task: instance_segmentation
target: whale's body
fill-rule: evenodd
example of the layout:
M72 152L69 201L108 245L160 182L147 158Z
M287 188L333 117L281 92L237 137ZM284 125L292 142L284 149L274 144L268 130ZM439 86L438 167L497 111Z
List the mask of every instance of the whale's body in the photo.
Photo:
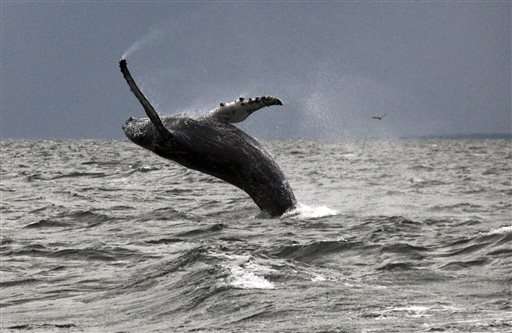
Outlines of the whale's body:
M126 135L131 141L167 159L172 160L188 168L196 170L221 179L241 189L247 193L261 210L272 216L278 216L295 206L296 200L292 190L282 171L272 157L262 146L259 142L230 123L242 120L256 110L264 106L279 104L269 96L243 103L243 98L237 103L231 103L226 106L222 103L220 108L205 116L196 119L187 117L166 117L160 118L149 102L135 84L126 66L126 62L122 60L120 64L123 73L130 87L143 106L150 119L128 119L123 128ZM262 103L260 107L257 103Z

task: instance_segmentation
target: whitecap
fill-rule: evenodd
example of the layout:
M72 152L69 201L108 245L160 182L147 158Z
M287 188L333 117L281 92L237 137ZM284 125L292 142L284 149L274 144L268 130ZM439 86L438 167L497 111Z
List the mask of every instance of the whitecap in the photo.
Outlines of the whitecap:
M227 281L232 287L244 289L273 289L275 288L274 284L263 277L256 275L256 273L247 268L239 267L241 266L229 266L230 271L230 275L227 279Z
M487 235L501 234L510 233L512 232L512 225L510 226L505 226L492 230L487 233Z
M390 307L381 311L381 315L386 317L393 316L397 316L404 317L402 316L411 317L429 317L436 313L449 311L450 312L455 312L459 310L459 309L451 305L404 305L406 306Z
M275 285L270 281L261 276L268 273L275 272L275 270L269 267L254 262L251 256L243 255L238 255L212 252L210 255L217 258L228 262L222 265L230 274L225 278L224 283L235 288L246 289L274 289Z
M328 279L324 276L320 274L316 273L314 273L312 278L311 279L312 282L322 282L327 280Z

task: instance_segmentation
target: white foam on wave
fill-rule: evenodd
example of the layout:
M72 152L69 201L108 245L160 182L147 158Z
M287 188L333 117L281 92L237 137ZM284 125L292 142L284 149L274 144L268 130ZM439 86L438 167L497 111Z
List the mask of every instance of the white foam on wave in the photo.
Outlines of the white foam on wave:
M274 289L275 285L260 275L276 271L269 267L253 262L250 256L244 255L230 255L219 253L211 253L210 255L220 259L230 262L222 265L229 273L224 282L235 288L246 289Z
M414 318L427 317L432 317L435 313L444 312L455 312L461 310L451 305L405 305L403 306L393 307L389 307L383 310L379 311L379 315L383 318L396 317L410 317Z
M326 206L311 206L300 203L298 203L295 209L289 211L282 215L282 218L287 218L289 217L299 219L321 218L322 217L337 215L339 212Z
M487 235L502 234L508 233L512 233L512 225L510 226L505 226L492 230L487 233Z
M408 316L415 317L421 317L426 315L428 311L432 310L432 307L417 305L408 305L410 306L394 307L389 309L383 312L397 312L404 313Z
M327 279L324 275L317 273L313 273L313 277L312 275L311 280L313 282L320 282L327 281Z
M228 283L232 286L236 288L247 289L274 289L275 287L273 283L267 280L263 277L256 275L256 273L247 268L245 268L238 266L230 266L230 275L228 278Z

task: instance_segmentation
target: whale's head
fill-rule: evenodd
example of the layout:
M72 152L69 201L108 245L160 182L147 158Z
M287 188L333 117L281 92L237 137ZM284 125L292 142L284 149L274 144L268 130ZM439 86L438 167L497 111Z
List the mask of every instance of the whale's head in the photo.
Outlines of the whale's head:
M149 119L145 118L135 119L137 118L130 117L125 123L122 127L122 129L129 140L138 145L150 150L154 145L155 141L158 140L158 134L155 126L151 123Z

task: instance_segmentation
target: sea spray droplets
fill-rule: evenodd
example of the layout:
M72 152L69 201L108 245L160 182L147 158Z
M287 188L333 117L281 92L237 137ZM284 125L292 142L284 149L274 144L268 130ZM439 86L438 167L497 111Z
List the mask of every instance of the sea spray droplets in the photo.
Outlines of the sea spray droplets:
M121 59L125 59L132 54L137 51L138 51L144 46L159 39L163 36L163 32L161 30L155 29L151 29L148 33L141 38L137 40L122 54Z

